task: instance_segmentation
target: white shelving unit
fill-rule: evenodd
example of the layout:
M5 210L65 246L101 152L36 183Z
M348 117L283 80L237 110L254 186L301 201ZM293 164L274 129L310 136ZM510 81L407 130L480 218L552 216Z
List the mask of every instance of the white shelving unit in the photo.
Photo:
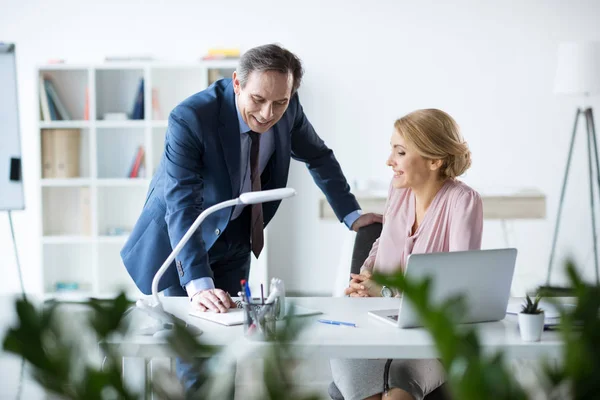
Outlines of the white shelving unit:
M188 63L149 62L145 63L55 64L38 66L36 80L42 74L50 79L73 120L45 121L39 118L39 137L52 129L75 129L80 131L79 175L71 178L44 178L40 175L42 230L41 244L44 290L46 294L67 297L103 296L115 294L122 289L134 297L140 294L122 264L119 253L138 217L143 206L149 183L162 155L168 114L180 101L209 86L209 77L217 70L224 76L230 77L237 64L237 59ZM140 82L144 78L144 120L102 120L104 114L117 112L131 114ZM143 146L145 151L142 171L139 178L128 178L128 174L139 146ZM77 290L56 290L60 286L67 286L77 284ZM159 108L152 108L158 102Z

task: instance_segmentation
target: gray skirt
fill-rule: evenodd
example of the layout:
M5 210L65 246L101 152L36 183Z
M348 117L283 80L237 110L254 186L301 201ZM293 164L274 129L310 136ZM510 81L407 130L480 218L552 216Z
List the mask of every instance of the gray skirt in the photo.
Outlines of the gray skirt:
M334 382L342 394L345 400L361 400L383 392L385 359L331 359L330 364ZM444 383L445 375L442 365L437 359L409 359L405 360L394 360L391 364L389 374L389 387L402 389L410 394L417 400L422 400L428 394Z

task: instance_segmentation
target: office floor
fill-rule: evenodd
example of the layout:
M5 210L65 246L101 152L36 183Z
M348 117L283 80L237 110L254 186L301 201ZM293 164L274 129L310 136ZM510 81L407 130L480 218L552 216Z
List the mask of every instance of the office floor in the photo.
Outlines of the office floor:
M0 357L0 399L51 400L54 396L49 395L34 381L25 372L19 395L19 382L20 362L18 358L2 353ZM296 372L300 382L306 383L298 386L298 390L303 393L319 395L323 399L328 399L327 390L330 380L329 363L325 360L314 360L298 366ZM248 393L257 393L253 398L259 400L262 396L257 391L256 379L262 379L262 376L257 376L257 369L249 367L244 371L239 371L238 378L239 382L236 386L236 400L249 400ZM131 377L132 383L139 382L139 377Z
M311 360L298 365L295 371L299 382L304 382L297 389L303 393L319 395L323 399L328 399L327 388L331 380L328 360ZM20 360L14 357L5 354L0 354L0 399L18 399L17 395L19 386ZM531 362L519 361L511 363L513 370L530 395L530 400L539 400L546 399L545 393L537 385L536 374L538 370ZM244 371L238 371L238 383L236 387L236 400L261 399L260 394L257 390L256 379L262 379L259 369L250 366ZM38 399L51 400L55 396L47 395L43 389L25 373L20 399L34 400ZM256 396L249 397L247 393L256 393ZM139 382L137 378L131 380Z

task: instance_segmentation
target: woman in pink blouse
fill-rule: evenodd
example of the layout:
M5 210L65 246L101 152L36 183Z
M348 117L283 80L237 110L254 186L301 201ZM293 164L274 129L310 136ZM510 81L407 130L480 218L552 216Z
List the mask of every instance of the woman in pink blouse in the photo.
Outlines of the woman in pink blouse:
M446 113L436 109L416 110L396 121L391 139L391 153L387 161L394 173L386 203L381 236L375 243L361 270L361 275L353 275L345 294L354 297L369 297L389 295L390 291L383 289L370 280L372 270L387 273L405 269L407 259L410 254L470 250L480 249L483 223L482 202L478 192L456 179L471 166L470 151L453 118ZM444 382L444 372L439 360L393 360L389 377L390 391L385 399L421 399ZM346 400L361 399L382 399L383 375L385 360L345 360L330 360L334 381Z

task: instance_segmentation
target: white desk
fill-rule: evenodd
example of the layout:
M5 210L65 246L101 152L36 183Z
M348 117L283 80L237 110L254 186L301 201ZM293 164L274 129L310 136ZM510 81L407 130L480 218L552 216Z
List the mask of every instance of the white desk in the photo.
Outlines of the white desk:
M306 323L306 328L292 345L298 357L307 358L436 358L437 354L429 334L423 329L399 329L368 316L368 310L396 308L400 299L376 298L331 298L317 297L289 299L300 305L322 311L323 315L308 317L302 317ZM475 325L480 333L481 344L485 351L503 350L507 358L537 359L541 357L559 358L562 346L558 332L544 332L540 342L529 343L521 340L515 316L508 316L502 321ZM205 332L198 338L202 343L220 348L224 348L232 344L243 342L243 347L258 350L269 344L244 339L242 326L227 327L186 315L190 301L185 298L171 298L163 298L165 309L201 328ZM118 351L125 357L139 357L147 359L155 357L172 357L165 340L150 337L132 336L121 339L113 339L102 345ZM320 318L354 322L359 326L355 328L327 325L315 322ZM147 317L140 317L141 312L137 312L139 320Z

